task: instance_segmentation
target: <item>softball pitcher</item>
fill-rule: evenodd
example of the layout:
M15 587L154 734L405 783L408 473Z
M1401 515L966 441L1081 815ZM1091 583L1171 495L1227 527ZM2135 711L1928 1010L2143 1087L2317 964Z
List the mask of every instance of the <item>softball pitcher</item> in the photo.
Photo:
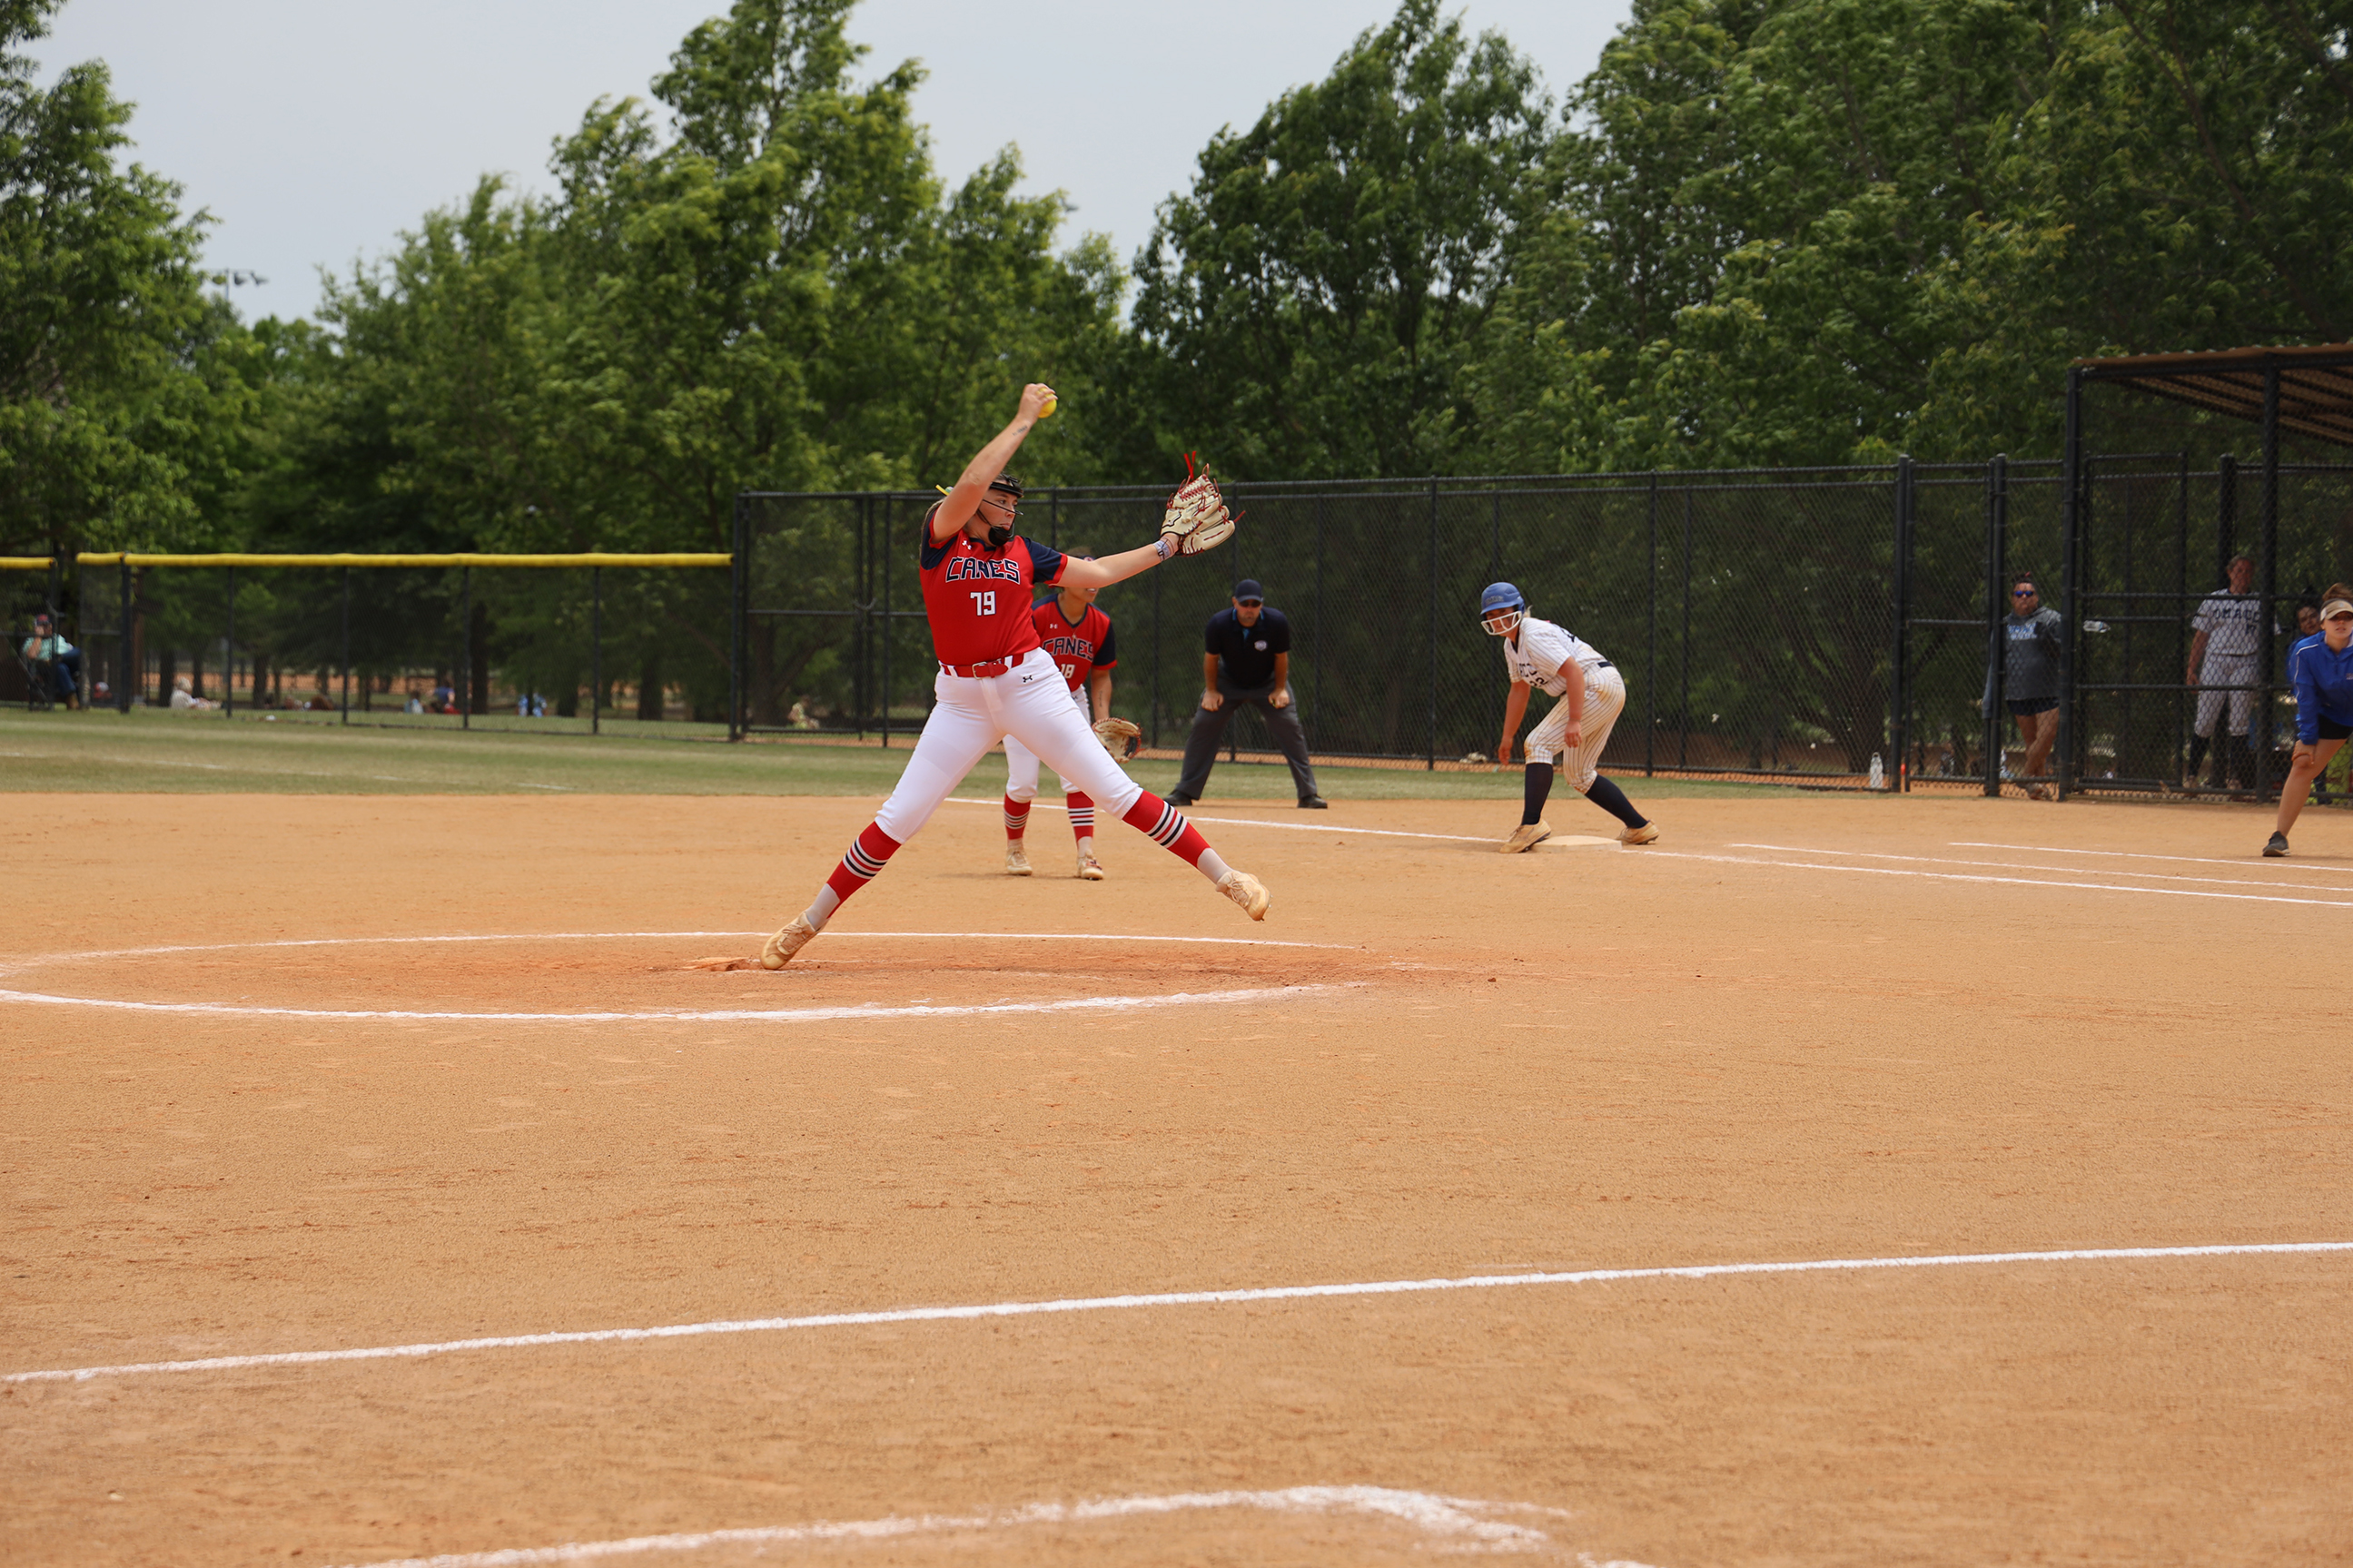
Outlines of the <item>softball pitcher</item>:
M1624 680L1608 659L1559 626L1527 615L1524 597L1513 584L1497 582L1482 591L1481 622L1488 634L1500 637L1511 683L1496 758L1499 765L1508 763L1533 687L1541 689L1557 700L1527 741L1524 822L1501 847L1503 853L1525 853L1550 836L1553 828L1542 818L1557 763L1570 769L1577 789L1625 824L1619 839L1629 847L1656 841L1659 829L1638 812L1615 783L1598 774L1598 763L1625 702Z
M1121 817L1193 865L1253 920L1263 920L1271 897L1257 878L1229 868L1181 813L1135 784L1112 759L1075 707L1055 661L1041 647L1031 612L1037 584L1107 587L1180 554L1200 553L1232 535L1234 523L1207 471L1195 474L1170 499L1156 543L1095 561L1075 560L1013 531L1022 487L1004 468L1055 397L1050 387L1034 383L1023 390L1016 417L971 460L953 488L926 515L917 542L921 584L937 660L936 701L896 788L805 910L767 940L760 958L765 968L780 969L823 929L840 904L880 872L991 746L1009 735Z

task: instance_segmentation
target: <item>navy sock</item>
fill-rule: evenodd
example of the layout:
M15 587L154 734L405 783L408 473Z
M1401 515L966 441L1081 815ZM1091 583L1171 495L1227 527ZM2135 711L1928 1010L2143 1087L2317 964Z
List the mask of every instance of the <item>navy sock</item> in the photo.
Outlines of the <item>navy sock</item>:
M1620 787L1611 779L1597 776L1592 785L1585 792L1588 799L1610 813L1630 827L1640 827L1647 825L1647 820L1637 811Z
M1548 761L1541 763L1531 762L1526 765L1525 784L1524 826L1536 824L1540 819L1554 780L1554 767Z

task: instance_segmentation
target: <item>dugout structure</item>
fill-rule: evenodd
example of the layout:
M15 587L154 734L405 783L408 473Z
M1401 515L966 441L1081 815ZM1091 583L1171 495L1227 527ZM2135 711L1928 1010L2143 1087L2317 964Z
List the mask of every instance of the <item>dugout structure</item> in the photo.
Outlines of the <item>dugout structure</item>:
M2284 672L2285 653L2297 638L2297 608L2335 580L2353 580L2353 344L2084 359L2070 368L2067 385L2062 603L2066 692L2056 755L2059 790L2273 795L2285 775L2295 715ZM2218 688L2253 699L2245 734L2232 732L2226 701L2211 746L2192 749L2199 693L2187 678L2192 619L2201 600L2223 588L2228 563L2239 552L2252 558L2263 635L2253 679ZM2186 759L2204 752L2205 773L2187 774ZM2215 778L2216 752L2231 772Z
M244 707L332 709L339 722L603 733L616 711L616 694L634 696L637 719L669 722L623 727L631 732L694 733L696 720L716 728L737 708L734 559L725 552L574 553L114 553L0 557L8 578L10 636L21 636L34 608L49 608L82 652L86 692L105 681L111 707L168 702L175 676L184 674L229 717ZM410 694L428 698L425 712L406 712Z

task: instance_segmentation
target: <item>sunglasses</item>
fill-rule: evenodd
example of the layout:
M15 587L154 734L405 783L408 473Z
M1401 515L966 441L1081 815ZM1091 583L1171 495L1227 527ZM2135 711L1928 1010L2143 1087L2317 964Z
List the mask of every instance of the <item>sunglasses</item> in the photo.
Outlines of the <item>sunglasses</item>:
M1264 602L1261 599L1252 598L1249 599L1241 599L1235 602L1240 607L1261 607Z
M2014 598L2021 598L2037 596L2037 590L2029 588L2012 589L2010 595Z

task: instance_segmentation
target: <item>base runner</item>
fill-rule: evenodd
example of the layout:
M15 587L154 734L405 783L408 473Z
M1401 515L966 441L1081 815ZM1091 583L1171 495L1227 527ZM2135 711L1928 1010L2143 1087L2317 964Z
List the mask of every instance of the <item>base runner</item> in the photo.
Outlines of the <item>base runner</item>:
M1557 625L1527 615L1524 595L1510 583L1495 583L1482 592L1480 616L1485 631L1501 638L1511 683L1496 758L1499 765L1508 763L1533 686L1557 699L1548 714L1528 739L1523 823L1500 847L1506 853L1526 852L1552 834L1541 814L1553 784L1556 759L1570 771L1576 789L1625 824L1619 839L1630 847L1656 841L1659 829L1636 810L1615 782L1598 775L1598 763L1625 702L1624 681L1609 659Z
M1111 618L1094 604L1101 589L1074 585L1066 577L1058 596L1038 603L1030 614L1039 639L1066 683L1082 719L1092 726L1111 721L1112 670L1117 661ZM1025 851L1026 825L1039 784L1039 761L1037 753L1008 734L1005 742L1008 768L1004 809L1007 835L1006 868L1008 875L1029 876L1034 872ZM1101 881L1106 875L1094 852L1095 800L1067 777L1063 781L1067 815L1076 840L1077 878ZM1068 553L1071 561L1092 561L1092 554L1082 550Z
M876 876L990 747L1009 735L1128 823L1184 858L1254 920L1263 920L1271 897L1258 879L1229 867L1182 814L1128 778L1079 714L1053 661L1040 647L1031 612L1036 584L1105 587L1157 565L1175 553L1200 553L1230 537L1234 524L1207 472L1196 474L1170 499L1157 543L1096 561L1077 560L1013 532L1020 488L1004 470L1055 394L1034 383L1023 390L1016 417L971 460L953 488L926 515L918 544L922 588L940 671L934 686L937 700L896 788L805 910L767 940L760 958L765 968L778 970L822 930L841 903Z

